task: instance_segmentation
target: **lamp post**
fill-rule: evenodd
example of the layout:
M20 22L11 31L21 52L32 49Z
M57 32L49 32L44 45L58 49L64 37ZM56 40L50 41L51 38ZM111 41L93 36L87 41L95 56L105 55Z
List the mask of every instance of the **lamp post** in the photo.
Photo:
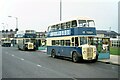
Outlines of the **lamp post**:
M3 27L3 34L4 32L3 37L4 39L5 37L5 28L4 23L2 23Z
M16 27L15 31L18 31L18 18L17 17L13 17L16 19ZM11 17L13 16L9 16L7 17Z
M2 22L3 28L4 31L5 29L4 22L3 24Z
M60 22L62 19L62 0L60 0Z
M18 18L17 17L13 17L16 19L16 26L15 33L13 34L15 35L18 30ZM15 40L16 40L15 37L16 36L14 36L13 45L14 47L16 43ZM11 17L13 16L9 16L7 17Z

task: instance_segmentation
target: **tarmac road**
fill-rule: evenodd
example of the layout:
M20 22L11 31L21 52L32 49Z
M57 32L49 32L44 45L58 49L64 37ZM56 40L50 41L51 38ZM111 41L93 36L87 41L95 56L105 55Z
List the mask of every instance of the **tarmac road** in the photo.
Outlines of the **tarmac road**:
M2 78L70 78L75 80L77 78L118 78L118 75L120 75L120 70L117 68L120 67L120 66L110 64L100 63L102 62L90 63L86 62L80 63L73 63L71 60L67 59L60 59L52 58L45 53L44 53L37 51L20 51L17 49L13 47L2 47Z

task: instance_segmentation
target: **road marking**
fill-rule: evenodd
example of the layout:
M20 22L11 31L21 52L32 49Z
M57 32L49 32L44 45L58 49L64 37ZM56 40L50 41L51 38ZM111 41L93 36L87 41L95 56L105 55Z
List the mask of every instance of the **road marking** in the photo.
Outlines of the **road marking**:
M22 57L21 60L24 60Z
M16 56L14 55L12 54L12 56Z
M14 55L15 54L11 54L11 56L23 61L23 60L27 62L28 63L35 65L37 65L37 67L43 67L39 64L36 64L32 62L19 57ZM10 54L9 53L9 55L10 55Z
M24 60L24 59L16 56L12 54L11 56L12 56L18 59L23 60Z
M38 67L43 67L41 65L37 64Z

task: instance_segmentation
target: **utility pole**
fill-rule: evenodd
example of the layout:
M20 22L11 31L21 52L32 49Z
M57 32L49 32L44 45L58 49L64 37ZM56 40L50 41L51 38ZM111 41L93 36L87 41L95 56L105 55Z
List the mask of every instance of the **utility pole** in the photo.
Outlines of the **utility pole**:
M62 19L62 0L60 0L60 22Z
M5 37L5 28L4 23L2 23L4 32L3 37L4 39Z
M15 33L16 34L18 30L18 18L17 17L13 17L16 19L16 27L14 35L13 44L14 47L16 43ZM9 16L7 17L11 17L13 16Z
M18 30L18 17L14 17L16 20L16 27L15 31L17 32ZM9 16L7 17L11 17L13 16Z

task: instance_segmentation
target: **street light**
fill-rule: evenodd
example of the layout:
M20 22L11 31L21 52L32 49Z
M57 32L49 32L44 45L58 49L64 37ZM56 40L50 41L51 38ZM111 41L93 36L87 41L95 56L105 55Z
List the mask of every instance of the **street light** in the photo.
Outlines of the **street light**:
M4 39L5 37L5 28L4 23L2 23L3 27L2 33L4 33L3 36Z
M60 22L62 19L62 0L60 0Z
M17 17L13 17L16 19L16 24L15 35L18 30L18 18ZM14 47L16 43L16 40L14 36L13 45ZM11 17L13 16L9 16L7 17Z
M4 22L3 24L2 22L3 28L4 31L5 29Z
M18 31L18 18L17 17L13 17L16 19L16 27L15 31ZM13 16L9 16L7 17L11 17Z

